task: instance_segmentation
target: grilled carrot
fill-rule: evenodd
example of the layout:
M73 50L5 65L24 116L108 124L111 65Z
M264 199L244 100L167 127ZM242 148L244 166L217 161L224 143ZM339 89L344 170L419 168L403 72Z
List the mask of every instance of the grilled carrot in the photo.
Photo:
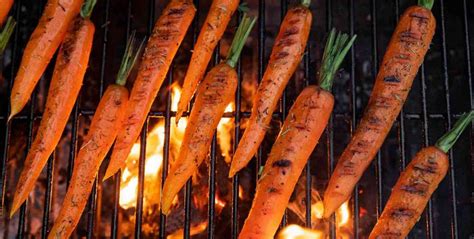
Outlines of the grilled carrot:
M401 175L394 187L385 207L377 223L371 233L368 239L385 238L405 238L416 223L420 217L431 196L445 176L449 167L449 161L447 153L457 140L463 131L471 122L474 118L474 111L463 115L449 132L444 135L434 146L427 147L418 152Z
M48 238L69 238L80 219L93 186L94 180L97 175L100 166L107 153L110 149L115 139L125 112L129 94L128 90L124 86L131 70L137 58L141 47L134 53L134 34L132 34L128 42L119 72L116 79L116 84L110 85L105 92L93 117L89 131L74 163L75 163L71 181L60 211L55 223L50 232Z
M435 31L435 19L430 10L431 4L414 6L407 9L400 19L385 54L366 110L349 144L340 157L334 172L331 177L324 196L324 218L328 217L349 198L356 184L365 170L370 164L388 134L406 99L414 79L429 47ZM428 2L432 4L434 0Z
M0 34L0 56L2 55L12 34L16 24L15 20L11 17L9 17L5 26Z
M295 186L310 155L317 144L322 133L326 126L333 109L334 101L334 96L330 93L334 76L356 37L350 40L346 34L336 36L334 28L330 34L326 46L320 73L320 86L309 86L303 90L294 103L275 143L272 148L263 170L262 175L258 182L255 196L251 209L240 234L238 239L265 238L273 238L277 230Z
M11 217L15 212L27 198L49 157L57 145L60 139L81 88L83 79L87 68L95 30L94 24L90 20L78 17L71 23L63 43L59 52L49 90L44 113L36 136L25 160L24 167L21 173L16 189L11 209Z
M105 180L113 175L124 167L126 159L133 145L138 137L156 96L163 82L170 67L172 61L194 17L196 10L191 0L171 0L156 23L153 32L148 41L142 60L137 77L131 92L127 110L122 127L118 134L116 143L114 145L111 158L103 180Z
M29 41L24 51L20 66L12 88L10 101L11 109L9 120L11 120L15 115L21 111L28 101L37 83L50 61L52 57L63 40L68 29L74 19L80 11L83 0L49 0L38 25L31 36Z
M162 198L162 210L164 214L168 215L173 200L183 186L196 170L208 154L211 141L214 133L227 105L233 100L238 80L237 71L234 69L247 38L255 22L255 18L251 18L244 16L234 38L226 61L217 65L208 73L203 81L198 88L197 93L196 100L190 115L177 161L172 166L164 184Z
M186 75L184 79L183 88L179 102L176 117L176 124L178 122L194 94L197 87L204 74L213 52L215 48L222 36L233 14L237 8L240 0L214 0L211 6L196 43L193 52L187 71Z
M311 12L308 8L310 0L303 0L301 5L295 7L289 10L282 23L271 54L269 62L253 102L252 112L247 125L246 129L235 153L230 168L229 177L233 176L240 170L245 167L255 154L265 135L266 130L269 126L273 113L277 106L279 100L289 80L297 68L304 53L310 30L312 21L312 16Z
M12 6L14 1L12 0L2 0L2 4L0 4L0 27L1 27L7 18L9 12Z

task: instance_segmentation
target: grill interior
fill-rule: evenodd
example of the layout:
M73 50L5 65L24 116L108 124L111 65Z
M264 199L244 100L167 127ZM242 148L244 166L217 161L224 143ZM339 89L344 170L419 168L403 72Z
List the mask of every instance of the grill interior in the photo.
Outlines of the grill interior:
M194 0L198 12L177 56L141 134L141 155L138 161L138 199L133 210L124 210L119 206L120 188L120 176L101 184L100 174L74 237L100 238L125 236L139 238L167 238L173 228L182 228L183 238L236 238L249 210L260 166L263 165L283 119L299 92L308 84L316 84L316 76L322 54L326 33L332 27L359 36L334 84L335 108L329 124L300 179L300 185L304 220L300 219L289 209L282 222L282 226L292 223L313 227L311 213L312 193L318 192L322 194L331 172L348 141L367 103L378 67L399 16L407 7L417 3L413 0L378 1L374 0L313 0L311 6L313 14L313 24L307 50L300 67L287 87L269 133L252 163L231 181L226 178L228 168L222 161L215 137L211 147L210 160L203 166L206 173L208 204L203 216L207 224L206 229L193 237L193 219L199 215L193 206L193 193L199 192L189 181L181 197L183 209L175 220L156 213L153 217L143 212L145 183L145 156L147 133L158 121L164 122L163 178L165 177L170 156L170 140L172 117L170 88L174 82L181 82L190 57L190 51L206 16L211 0ZM5 238L46 237L61 203L71 173L75 155L104 89L113 82L128 35L134 28L141 37L148 35L161 11L168 1L146 0L99 0L92 16L96 31L92 54L82 90L60 144L50 159L35 188L43 188L32 193L27 204L11 219L6 216L22 164L40 121L54 64L50 64L27 107L11 123L7 124L9 92L21 58L22 51L40 16L46 0L33 1L17 0L11 12L19 23L0 65L2 74L0 96L4 103L1 109L0 126L2 156L0 177L3 212L0 233ZM366 238L381 212L401 171L420 148L432 144L450 127L460 114L473 108L472 52L474 24L474 3L466 0L447 1L437 0L433 9L437 22L436 34L401 114L373 163L364 175L349 203L352 223L350 238ZM423 215L411 233L409 238L467 238L474 235L472 176L474 166L473 153L473 131L471 126L450 153L451 169L433 196ZM258 15L258 22L243 52L238 68L241 80L235 99L235 111L224 115L238 123L249 116L251 89L262 76L281 20L287 9L297 1L280 0L247 0L251 15ZM241 16L236 14L217 50L212 64L220 62ZM228 202L224 209L217 210L214 201L218 193ZM335 224L330 222L327 229L331 238L337 238ZM236 123L233 132L233 139L238 139L243 131ZM132 228L123 228L128 214L133 216ZM246 197L239 198L239 185L244 188ZM146 227L155 223L157 229L151 232ZM237 143L233 140L233 150Z

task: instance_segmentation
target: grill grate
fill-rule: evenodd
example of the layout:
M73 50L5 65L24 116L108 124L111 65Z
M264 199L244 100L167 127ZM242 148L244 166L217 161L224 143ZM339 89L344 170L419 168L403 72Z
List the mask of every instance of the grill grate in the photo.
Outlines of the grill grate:
M352 207L354 238L365 238L381 211L400 172L419 148L433 143L452 123L463 112L474 108L471 51L474 9L473 3L465 0L451 1L438 0L433 10L438 22L435 39L415 82L408 100L383 147L355 190L350 203ZM313 0L312 7L314 18L309 44L299 74L290 84L296 81L303 85L316 84L316 63L320 61L325 33L333 27L359 36L346 61L343 71L335 82L336 107L327 129L304 172L306 190L305 195L306 226L311 226L311 190L316 181L326 182L335 165L337 157L342 151L365 107L379 63L399 15L409 6L415 4L415 0L394 0L389 2L372 0ZM100 96L113 77L109 77L119 58L114 52L124 44L132 28L149 34L166 1L99 0L93 17L97 30L88 76L78 102L92 94ZM473 211L471 195L473 128L450 153L451 168L448 175L434 195L418 224L410 235L411 238L466 238L471 235L474 222L469 213ZM9 205L16 180L11 180L8 169L13 162L9 153L16 138L13 131L26 131L26 150L30 147L34 134L34 128L41 116L37 109L43 98L37 88L28 107L10 124L5 123L8 109L3 109L0 119L3 149L0 174L2 205ZM113 185L103 185L97 179L86 209L87 224L77 233L88 238L98 237L100 224L110 221L110 238L118 238L120 233L120 175L115 175ZM293 1L284 0L278 1L248 0L250 6L259 17L256 29L252 34L259 49L256 53L257 79L262 77L278 24ZM21 58L21 52L37 22L46 0L39 0L40 4L22 0L16 0L12 13L19 22L11 44L4 58L3 74L9 81L3 84L5 89L10 89ZM216 211L214 202L216 195L216 178L217 142L214 136L210 152L208 226L204 236L216 239ZM46 169L46 192L43 199L44 204L40 235L45 238L53 220L50 214L54 197L53 183L57 178L55 154L50 157ZM141 143L139 163L138 198L135 213L135 238L142 237L146 140L149 121L140 135ZM77 103L71 117L67 177L69 181L78 145L81 118L93 116L94 109ZM0 230L4 238L24 238L29 236L27 216L30 212L24 204L16 217L11 220L3 215ZM232 179L232 190L229 233L236 238L249 209L243 209L239 197L239 174ZM171 119L175 113L171 109L171 95L168 89L166 93L164 109L151 111L149 119L164 119L165 130L163 164L168 165L170 154L170 137ZM199 11L188 34L190 43L195 42L209 5L209 0L193 0ZM192 185L189 180L185 188L184 238L190 238ZM281 123L298 92L290 85L282 98L279 112L275 113L275 120ZM240 81L235 99L235 112L224 114L238 122L249 116L250 112L242 112L242 86ZM264 164L266 151L261 147L252 165L254 184L258 174L260 166ZM160 215L160 238L166 238L167 217ZM113 202L108 202L102 195L102 190L115 190ZM106 205L114 207L111 215L98 215ZM169 89L175 80L170 72L163 87ZM235 140L240 138L242 131L236 126L233 133ZM8 102L9 90L3 90L1 96L4 102ZM330 227L330 238L336 238L334 222ZM370 220L360 219L363 212L372 215ZM212 63L216 64L220 61L217 49ZM241 80L243 68L239 62L237 69ZM167 174L166 165L161 172L163 181ZM287 225L289 216L285 215L281 225ZM280 7L280 16L276 17L273 10ZM40 82L48 82L47 72ZM315 188L322 193L324 185ZM11 231L11 225L15 225L18 231ZM150 7L146 12L137 7ZM118 20L122 23L111 23ZM91 83L93 78L97 83Z

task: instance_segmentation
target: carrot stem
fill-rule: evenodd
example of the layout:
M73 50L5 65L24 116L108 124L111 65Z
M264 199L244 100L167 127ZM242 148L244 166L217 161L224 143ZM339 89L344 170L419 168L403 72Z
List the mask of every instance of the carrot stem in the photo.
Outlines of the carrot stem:
M311 0L302 0L301 3L302 5L308 8L310 6L311 2Z
M14 30L16 23L16 21L12 18L14 17L9 17L6 24L4 28L0 34L0 55L3 54L3 53L12 34Z
M86 19L90 18L90 17L95 6L97 2L97 0L86 0L82 6L81 11L80 13L82 17Z
M430 10L431 10L434 4L434 0L418 0L418 5L426 8Z
M244 45L256 21L256 17L250 18L245 13L239 27L236 32L230 48L228 56L226 60L226 63L234 69L240 56Z
M336 30L333 28L330 33L327 41L323 55L321 66L319 72L319 82L321 88L327 91L331 91L335 74L339 68L347 53L356 39L356 34L349 40L349 35L338 32L336 36Z
M139 55L142 50L145 40L144 38L137 49L136 47L135 49L135 31L133 31L128 40L127 43L124 55L122 59L121 63L116 79L116 84L123 86L125 85L131 71L137 60Z
M450 131L449 131L444 135L436 142L435 146L444 152L447 153L452 147L456 142L464 130L471 122L474 118L474 110L473 110L468 113L463 114L461 117L455 124Z

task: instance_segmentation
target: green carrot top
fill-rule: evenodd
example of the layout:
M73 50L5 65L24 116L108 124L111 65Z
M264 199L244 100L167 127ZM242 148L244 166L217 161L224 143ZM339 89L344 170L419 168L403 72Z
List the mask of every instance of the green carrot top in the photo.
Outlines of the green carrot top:
M330 33L326 43L324 52L323 54L321 66L319 70L319 83L321 88L327 91L331 91L332 86L334 77L341 64L356 38L355 34L350 40L348 34L337 33L336 37L336 30L333 28Z
M15 19L14 21L13 17L9 17L3 29L0 33L0 55L2 55L13 32L16 24Z
M123 58L122 59L121 63L116 79L116 84L123 86L125 85L131 71L136 62L143 47L145 39L143 39L138 48L135 47L136 43L135 42L135 31L133 31L128 40Z
M83 18L87 19L90 18L90 17L95 6L97 2L97 0L86 0L82 6L80 14Z
M236 32L230 48L228 56L226 60L226 63L233 68L235 67L240 56L244 45L256 21L256 17L248 17L245 13L243 17L243 18Z
M426 8L430 10L431 10L434 4L434 0L418 0L418 5Z
M310 6L311 2L311 0L302 0L301 2L301 6L302 5L308 8Z
M460 118L451 129L436 142L435 146L444 152L447 153L452 147L456 142L464 130L471 122L474 118L474 110L473 110L468 113L463 114Z

